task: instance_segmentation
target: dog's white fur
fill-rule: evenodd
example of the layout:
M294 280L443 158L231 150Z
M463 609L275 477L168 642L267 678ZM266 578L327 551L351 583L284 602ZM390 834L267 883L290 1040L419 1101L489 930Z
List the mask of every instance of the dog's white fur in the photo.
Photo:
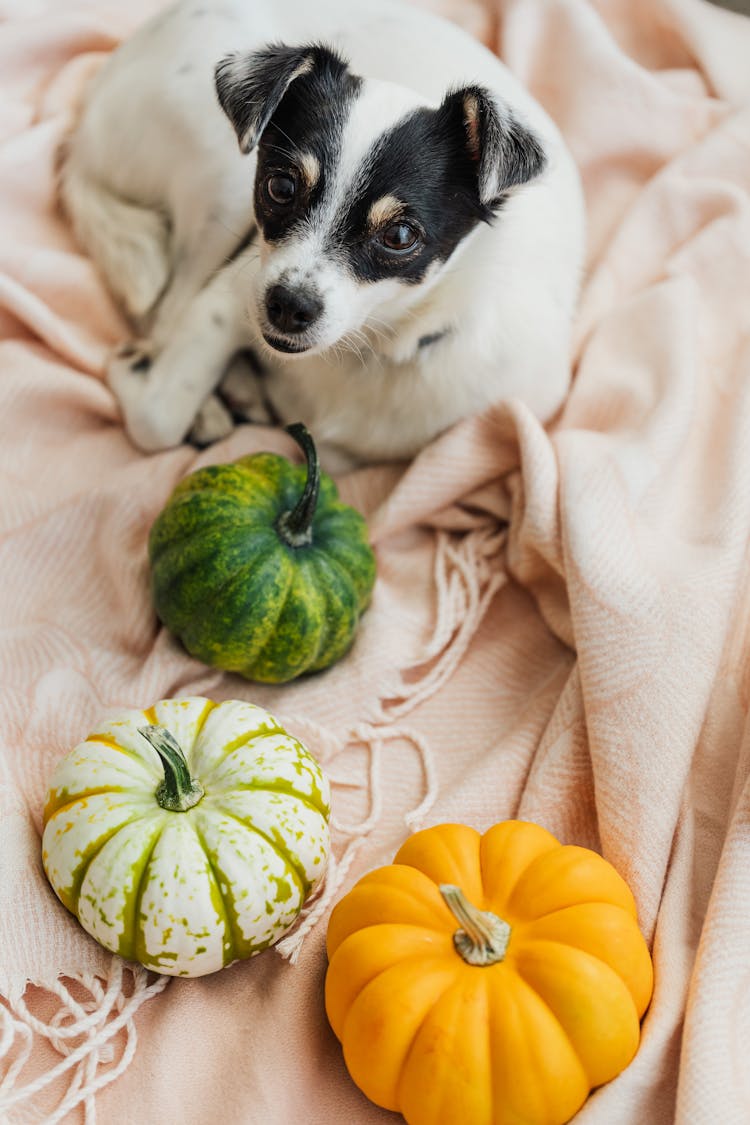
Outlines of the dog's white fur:
M61 196L78 235L134 323L147 323L147 336L114 357L108 374L133 442L149 452L180 443L198 420L198 436L220 437L232 423L213 393L234 353L255 347L271 370L264 389L281 421L303 420L320 442L355 460L406 457L457 420L503 398L519 397L544 421L552 417L563 401L570 381L570 327L582 259L583 213L579 180L572 160L552 122L493 55L450 23L391 0L184 0L146 25L118 50L95 80L62 168ZM348 123L339 173L341 194L348 189L347 174L379 133L419 105L439 105L448 88L480 83L533 132L546 152L547 165L540 177L512 191L496 222L472 230L448 260L415 286L392 280L360 283L323 255L315 229L270 249L261 239L224 265L253 221L254 154L242 155L231 125L218 106L213 79L215 63L228 52L251 51L269 42L325 42L340 50L366 82ZM263 343L263 295L273 278L313 269L327 304L318 346L299 356L283 356ZM239 392L249 418L264 419L260 390L251 381ZM432 346L419 347L420 339L442 333Z

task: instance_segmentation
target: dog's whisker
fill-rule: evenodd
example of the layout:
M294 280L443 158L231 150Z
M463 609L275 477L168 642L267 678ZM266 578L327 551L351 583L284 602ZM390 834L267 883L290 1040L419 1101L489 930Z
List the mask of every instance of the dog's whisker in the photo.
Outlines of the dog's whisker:
M226 231L234 236L238 241L238 243L241 242L247 232L238 232L231 226L218 214L215 219Z
M388 341L394 339L397 333L396 327L383 321L379 321L371 317L365 327L370 332L380 341Z
M270 150L284 157L292 163L293 163L298 159L297 154L283 147L275 145L269 145L269 150Z
M293 139L274 121L273 128L288 140L293 149L297 149ZM281 146L271 144L269 147L275 150L283 153L293 160L297 159L296 153L291 152L288 150L282 149Z
M366 366L366 361L362 346L366 351L373 352L372 348L364 333L356 329L350 332L344 339L348 344L353 352L357 355L359 361L362 366Z

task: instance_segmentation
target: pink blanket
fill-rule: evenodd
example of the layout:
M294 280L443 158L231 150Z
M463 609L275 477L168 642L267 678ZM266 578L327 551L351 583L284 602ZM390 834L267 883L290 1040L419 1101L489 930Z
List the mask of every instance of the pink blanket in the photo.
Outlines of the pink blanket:
M378 551L378 590L352 655L324 676L280 689L260 688L200 667L157 627L148 599L145 543L148 527L178 479L190 468L263 448L290 449L283 434L247 427L199 457L190 447L144 458L125 440L102 371L105 352L124 327L53 206L53 152L88 72L157 2L0 0L0 475L0 993L0 1119L60 1121L144 1121L201 1125L216 1116L239 1125L394 1121L365 1100L349 1080L322 1011L323 935L328 906L362 871L387 859L412 826L455 819L483 828L512 815L541 822L564 840L600 849L630 883L655 960L656 988L637 1058L622 1076L592 1097L577 1118L582 1125L739 1123L750 1120L750 584L750 21L693 0L522 0L442 8L487 38L556 118L582 167L590 216L589 264L578 322L575 384L563 417L546 433L520 405L499 407L444 436L408 467L372 467L341 480L343 495L368 513ZM326 893L282 949L197 982L156 979L101 952L54 899L39 869L40 811L52 765L112 705L139 705L182 692L254 699L285 717L323 762L333 780L336 860Z

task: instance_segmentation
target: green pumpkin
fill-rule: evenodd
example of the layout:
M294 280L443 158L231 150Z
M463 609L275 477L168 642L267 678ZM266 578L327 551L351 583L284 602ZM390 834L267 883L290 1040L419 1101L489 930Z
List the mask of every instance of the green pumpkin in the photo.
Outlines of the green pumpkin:
M296 424L287 428L305 453L306 465L296 465L274 453L258 453L228 464L203 467L180 482L152 528L149 540L153 601L160 620L178 637L189 653L203 662L257 681L279 683L326 668L342 657L352 644L360 616L369 602L375 578L375 562L363 516L339 500L335 482L320 470L313 440L304 426Z

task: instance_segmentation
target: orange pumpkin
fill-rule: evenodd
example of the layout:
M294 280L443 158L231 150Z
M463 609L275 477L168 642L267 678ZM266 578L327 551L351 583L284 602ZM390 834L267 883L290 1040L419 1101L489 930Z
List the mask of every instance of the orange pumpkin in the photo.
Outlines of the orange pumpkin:
M334 909L329 923L326 1010L353 1080L375 1104L402 1113L410 1125L561 1125L574 1115L593 1088L614 1078L633 1059L639 1043L640 1019L649 1003L653 982L651 959L638 926L634 896L610 863L589 849L561 845L549 832L531 823L507 820L482 835L468 826L445 824L415 834L402 846L393 863L365 875Z

